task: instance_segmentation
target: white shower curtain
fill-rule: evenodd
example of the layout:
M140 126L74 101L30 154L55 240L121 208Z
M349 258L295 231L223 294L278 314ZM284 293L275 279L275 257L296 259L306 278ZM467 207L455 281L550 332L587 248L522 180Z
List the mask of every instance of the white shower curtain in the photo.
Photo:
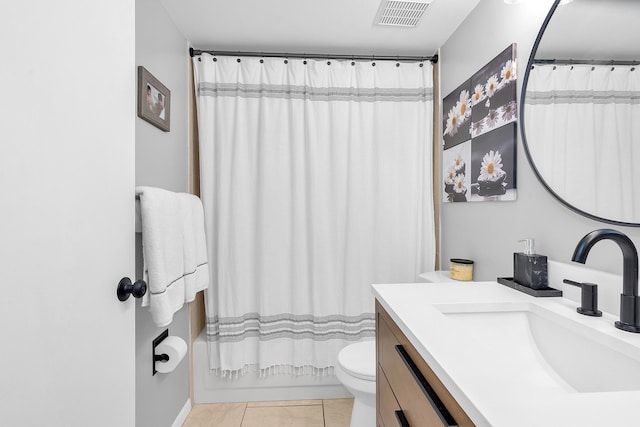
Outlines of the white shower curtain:
M625 222L637 222L640 213L640 129L640 71L633 66L573 65L537 65L531 70L526 95L525 121L528 146L536 166L544 179L558 195L580 209L598 216Z
M263 375L278 373L331 375L339 350L348 342L374 336L372 283L414 282L419 272L433 270L435 254L432 185L432 68L430 63L360 62L217 57L205 54L194 59L200 144L201 197L204 203L212 280L206 296L207 336L210 346L210 367L223 376L237 376L256 369Z

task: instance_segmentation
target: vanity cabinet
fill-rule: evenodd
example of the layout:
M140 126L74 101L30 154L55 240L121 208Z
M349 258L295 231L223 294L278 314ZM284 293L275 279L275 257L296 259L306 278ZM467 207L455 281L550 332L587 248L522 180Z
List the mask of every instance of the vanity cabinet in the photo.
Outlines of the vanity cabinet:
M376 300L376 328L377 362L376 392L377 426L382 427L460 426L467 427L474 424L429 367L399 328L380 304Z

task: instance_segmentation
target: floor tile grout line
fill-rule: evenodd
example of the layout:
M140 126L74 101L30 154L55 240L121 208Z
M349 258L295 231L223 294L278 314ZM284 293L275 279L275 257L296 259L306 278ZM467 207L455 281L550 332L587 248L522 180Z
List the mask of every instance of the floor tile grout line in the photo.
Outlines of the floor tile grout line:
M322 400L322 410L323 422L323 426L326 427L326 423L325 408L324 400Z
M238 427L242 427L246 413L246 411L248 407L248 402L245 402L242 416L240 424Z

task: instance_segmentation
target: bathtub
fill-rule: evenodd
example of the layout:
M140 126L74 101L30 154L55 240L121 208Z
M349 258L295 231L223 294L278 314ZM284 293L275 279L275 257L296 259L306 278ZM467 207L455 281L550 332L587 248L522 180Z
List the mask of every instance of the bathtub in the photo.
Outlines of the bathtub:
M259 373L249 373L236 380L223 379L210 372L208 364L208 348L204 329L193 344L193 374L194 400L196 404L209 403L260 401L287 400L298 400L348 398L352 397L335 376L318 377L310 376L302 376L296 377L285 375L276 375L265 378L259 378Z

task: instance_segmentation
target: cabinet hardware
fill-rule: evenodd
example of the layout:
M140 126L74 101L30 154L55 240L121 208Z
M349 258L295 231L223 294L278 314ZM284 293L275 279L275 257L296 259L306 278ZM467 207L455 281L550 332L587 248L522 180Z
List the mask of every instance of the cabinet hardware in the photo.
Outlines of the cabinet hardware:
M410 427L410 426L402 410L396 410L395 413L397 419L401 427Z
M456 422L431 386L421 372L418 367L413 361L402 345L395 345L396 350L429 401L434 410L445 426L457 426Z

